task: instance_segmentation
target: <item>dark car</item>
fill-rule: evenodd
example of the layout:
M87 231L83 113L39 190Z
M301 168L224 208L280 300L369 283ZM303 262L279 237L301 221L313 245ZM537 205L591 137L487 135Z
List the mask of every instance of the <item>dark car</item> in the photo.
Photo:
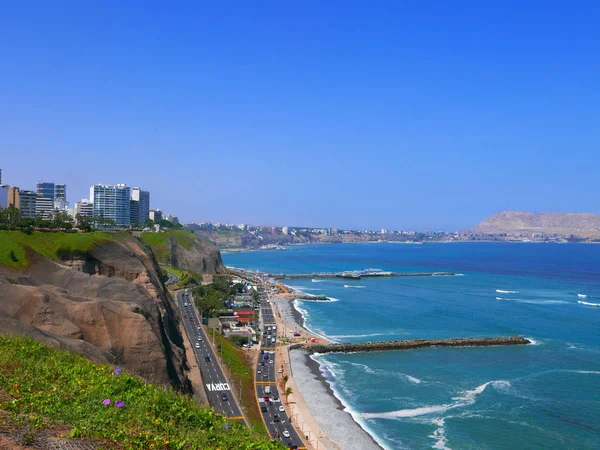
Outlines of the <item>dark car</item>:
M263 412L267 412L267 407L263 406L261 408L262 413Z
M222 394L222 401L228 401L228 396L226 394Z
M272 397L274 401L280 400L279 399L279 398L277 394L274 394Z
M280 420L280 418L278 414L274 414L273 418L273 422L279 422Z
M297 450L298 448L298 446L293 442L291 441L287 444L289 449L293 450Z
M204 358L206 362L210 362L210 358L207 354L207 356L204 357L206 358Z

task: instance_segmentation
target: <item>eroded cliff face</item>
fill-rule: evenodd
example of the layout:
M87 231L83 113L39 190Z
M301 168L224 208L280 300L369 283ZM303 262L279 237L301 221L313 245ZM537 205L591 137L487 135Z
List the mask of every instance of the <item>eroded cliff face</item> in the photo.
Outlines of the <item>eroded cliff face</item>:
M52 346L64 346L97 361L116 363L133 372L159 383L169 382L186 391L191 389L184 371L187 365L181 336L177 327L180 317L175 304L161 280L159 268L150 251L134 237L115 234L115 239L99 242L89 251L77 254L61 253L57 262L30 251L28 255L29 267L21 271L0 267L0 332L30 336Z
M171 245L172 264L182 270L200 274L220 274L228 272L222 261L220 252L214 244L200 237L195 236L188 249L172 240Z

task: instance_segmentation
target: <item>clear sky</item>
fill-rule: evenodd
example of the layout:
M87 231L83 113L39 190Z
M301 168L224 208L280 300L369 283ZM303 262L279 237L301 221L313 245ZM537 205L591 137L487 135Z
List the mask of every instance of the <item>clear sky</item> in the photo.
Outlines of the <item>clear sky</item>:
M125 183L150 190L152 206L179 215L182 220L350 228L429 229L452 230L465 228L501 210L600 212L600 2L566 1L272 1L200 2L100 1L10 1L2 2L0 13L0 161L4 183L32 189L39 180L67 183L71 203L88 196L90 183Z

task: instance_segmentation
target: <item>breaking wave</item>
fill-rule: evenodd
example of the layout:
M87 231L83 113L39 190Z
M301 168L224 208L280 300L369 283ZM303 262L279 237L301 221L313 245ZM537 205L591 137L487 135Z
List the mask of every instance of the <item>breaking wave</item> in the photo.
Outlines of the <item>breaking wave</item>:
M366 287L367 286L357 285L346 285L345 283L344 288L354 288L361 289Z
M586 294L578 294L576 295L580 298L583 298L584 299L588 297L588 295Z
M519 291L515 291L507 290L496 289L497 294L498 293L507 294L512 294L519 293Z
M600 307L600 304L594 303L583 301L578 301L578 303L584 305L589 306Z
M509 381L503 380L494 380L485 383L471 390L467 390L460 396L453 398L454 402L447 404L427 406L416 408L398 410L389 412L377 413L363 413L362 416L367 419L396 419L409 418L437 413L442 413L457 408L469 406L475 403L477 396L483 392L490 385L497 389L504 389L511 386Z

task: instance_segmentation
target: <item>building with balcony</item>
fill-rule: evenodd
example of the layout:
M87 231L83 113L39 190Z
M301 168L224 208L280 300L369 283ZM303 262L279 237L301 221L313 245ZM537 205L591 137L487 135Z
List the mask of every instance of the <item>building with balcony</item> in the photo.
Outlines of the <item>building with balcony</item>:
M90 187L90 199L93 204L93 216L102 218L113 221L116 226L120 228L130 227L131 221L130 201L131 197L130 188L124 184L106 185L96 184ZM104 224L96 223L96 227L100 227Z

